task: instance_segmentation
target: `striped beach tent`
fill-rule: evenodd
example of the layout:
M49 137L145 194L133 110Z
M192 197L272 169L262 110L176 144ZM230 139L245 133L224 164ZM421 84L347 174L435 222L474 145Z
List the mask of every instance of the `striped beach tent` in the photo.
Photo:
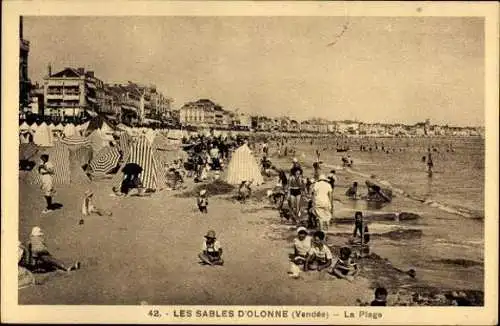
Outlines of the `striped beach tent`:
M124 160L122 167L128 163L135 163L142 167L143 171L141 174L141 180L144 188L148 190L158 191L161 190L167 186L167 179L166 170L162 166L155 152L147 139L143 136L138 138L136 142L130 147L128 155ZM113 179L112 183L113 187L119 188L123 179L123 175L120 171Z
M264 181L259 166L256 159L253 155L248 145L245 144L241 146L232 154L231 159L226 172L225 181L230 184L241 184L242 181L253 181L253 185L261 185Z
M19 160L29 160L34 159L34 158L39 151L39 148L33 143L25 143L19 145Z
M88 138L90 142L90 144L95 154L96 154L102 149L109 146L110 140L105 137L101 131L100 129L96 129L90 134Z
M120 157L121 155L116 147L103 147L97 154L90 163L90 167L93 175L100 175L108 173L114 169L119 163Z
M75 151L69 151L70 178L71 184L90 184L90 179L85 173L82 167L83 166L82 161L85 162L85 153L81 150L85 150L85 148L81 148ZM91 152L90 148L86 149Z
M49 155L49 159L54 165L54 173L53 180L55 184L70 184L71 180L70 163L69 156L70 152L66 145L59 142L56 142L53 147L49 148L41 153L42 154L44 153ZM40 185L41 181L39 173L37 172L39 164L38 164L29 175L29 183L34 184Z
M73 134L72 136L66 136L66 135L59 141L64 144L68 146L70 150L76 150L82 147L90 147L90 140L86 137L81 136L77 134Z

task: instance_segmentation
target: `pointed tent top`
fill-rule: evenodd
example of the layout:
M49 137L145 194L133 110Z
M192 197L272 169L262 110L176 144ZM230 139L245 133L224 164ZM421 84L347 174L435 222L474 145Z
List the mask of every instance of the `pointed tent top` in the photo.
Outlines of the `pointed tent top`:
M23 122L19 127L20 130L24 131L29 130L29 125L25 122Z
M35 121L30 127L31 130L35 131L38 127L38 126Z

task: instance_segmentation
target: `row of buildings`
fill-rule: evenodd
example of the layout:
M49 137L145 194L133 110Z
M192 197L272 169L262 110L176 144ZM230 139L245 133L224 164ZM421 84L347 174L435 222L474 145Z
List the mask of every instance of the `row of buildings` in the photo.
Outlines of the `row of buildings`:
M166 121L173 120L171 108L172 99L159 92L155 85L143 85L129 81L123 84L114 83L106 83L96 77L94 71L87 71L83 68L75 68L67 67L53 74L49 64L47 75L44 78L43 85L36 84L31 86L29 111L42 116L49 116L55 120L74 120L82 116L89 111L107 115L109 119L129 123L142 123L154 121Z
M49 65L42 84L32 84L28 74L28 63L30 44L23 36L23 22L21 16L20 23L19 97L20 115L25 118L29 111L39 117L48 117L52 120L73 121L84 117L86 112L93 112L106 115L108 119L127 124L153 124L158 123L189 128L209 128L274 132L287 132L330 133L346 135L391 136L407 136L484 135L484 129L468 128L460 128L432 125L429 120L414 125L392 124L370 124L354 121L328 121L324 119L312 119L300 122L288 117L271 118L266 116L252 116L238 110L228 110L208 98L186 103L178 110L173 110L172 105L173 100L159 91L155 85L146 85L129 81L125 83L106 83L97 77L94 72L80 68L67 67L53 74L51 65Z

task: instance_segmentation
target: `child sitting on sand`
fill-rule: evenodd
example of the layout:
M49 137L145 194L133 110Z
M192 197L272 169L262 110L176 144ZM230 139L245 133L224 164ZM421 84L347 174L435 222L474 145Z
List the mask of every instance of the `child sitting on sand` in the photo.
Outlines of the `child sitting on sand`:
M340 250L340 256L332 269L331 273L339 278L349 280L347 281L352 281L354 277L358 272L357 264L353 263L350 258L351 254L351 249L347 247L342 247Z
M252 181L243 181L240 185L238 191L238 200L243 203L249 198L250 198L252 191L251 189Z
M387 305L386 300L387 302L387 297L388 293L386 289L384 288L377 288L375 291L375 295L374 293L375 299L371 302L370 306L385 306Z
M297 238L294 239L294 249L293 262L297 265L302 265L306 262L306 257L311 248L312 244L312 240L307 231L306 227L299 227L297 230Z
M212 265L210 266L219 265L223 265L222 252L222 248L218 240L216 240L216 236L215 231L209 230L205 236L205 239L202 244L202 252L198 256L203 264Z
M309 251L306 257L306 260L304 264L304 271L313 270L321 271L331 266L333 257L330 249L326 246L325 241L325 233L322 231L316 231L313 236L311 249Z
M206 190L205 189L201 190L197 199L197 205L200 211L201 212L206 214L207 213L208 213L207 207L208 209L208 200L206 194Z
M88 189L85 193L84 198L82 204L82 216L83 216L80 220L79 224L83 224L84 223L83 217L92 215L92 214L96 214L100 216L106 215L108 216L112 216L112 212L105 210L100 209L95 206L94 205L92 201L93 199L93 192L89 190Z
M32 228L29 245L30 255L30 265L39 265L43 264L43 267L60 269L61 270L68 272L79 269L81 264L77 261L71 267L67 267L60 261L54 257L50 254L47 247L45 243L44 234L38 225Z

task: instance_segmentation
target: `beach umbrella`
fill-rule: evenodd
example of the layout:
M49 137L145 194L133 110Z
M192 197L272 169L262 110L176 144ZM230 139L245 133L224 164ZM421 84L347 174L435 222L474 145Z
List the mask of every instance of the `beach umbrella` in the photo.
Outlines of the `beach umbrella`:
M109 172L118 165L120 158L120 154L117 148L113 147L105 147L99 151L97 155L90 163L91 170L95 173L100 173L104 174Z

